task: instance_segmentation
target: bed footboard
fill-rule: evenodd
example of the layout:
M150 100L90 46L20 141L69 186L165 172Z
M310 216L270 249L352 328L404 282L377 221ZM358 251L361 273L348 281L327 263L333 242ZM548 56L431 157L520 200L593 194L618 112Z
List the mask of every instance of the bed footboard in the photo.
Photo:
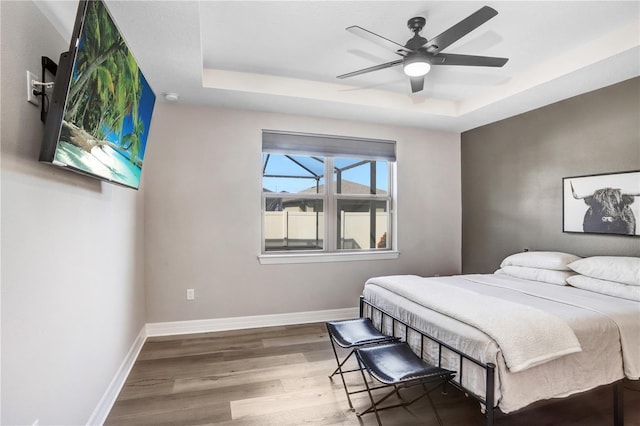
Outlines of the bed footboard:
M420 335L420 346L418 355L424 359L424 346L425 339L438 346L437 366L442 368L442 356L443 348L445 348L451 353L456 354L459 360L457 372L457 382L452 381L448 383L480 402L485 408L486 426L493 426L494 422L494 415L495 395L494 391L495 379L495 365L492 363L484 363L447 344L423 331L418 329L368 301L361 295L360 298L359 313L360 317L369 317L375 325L374 317L379 317L379 330L383 332L385 323L391 322L391 329L395 338L396 334L397 324L404 328L406 338L409 330ZM465 372L463 368L463 360L471 362L484 370L486 387L484 397L463 386L463 375Z
M408 329L420 336L420 347L417 354L424 360L424 346L425 339L438 346L437 366L442 368L442 350L445 348L459 357L459 365L457 371L457 382L451 381L450 384L481 403L485 408L484 416L486 420L486 426L493 426L496 412L495 405L495 363L484 363L449 345L424 331L420 330L370 302L360 295L359 313L360 317L368 317L376 324L375 316L379 319L378 329L383 332L385 323L391 322L391 329L394 337L403 337L395 335L398 323L405 331L405 337L408 341ZM471 362L485 370L485 396L479 395L471 390L464 387L463 382L463 359ZM613 426L624 426L624 390L623 379L613 384Z

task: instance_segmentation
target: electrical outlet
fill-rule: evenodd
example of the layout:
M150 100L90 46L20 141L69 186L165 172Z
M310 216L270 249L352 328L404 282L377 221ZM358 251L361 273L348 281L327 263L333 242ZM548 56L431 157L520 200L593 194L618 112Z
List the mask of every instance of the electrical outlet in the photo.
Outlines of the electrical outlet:
M195 298L195 290L193 289L187 289L186 296L187 300L194 300Z
M38 96L34 95L33 91L34 93L33 81L38 81L36 75L33 73L29 71L26 72L27 76L27 101L32 104L36 106L40 105L40 101Z

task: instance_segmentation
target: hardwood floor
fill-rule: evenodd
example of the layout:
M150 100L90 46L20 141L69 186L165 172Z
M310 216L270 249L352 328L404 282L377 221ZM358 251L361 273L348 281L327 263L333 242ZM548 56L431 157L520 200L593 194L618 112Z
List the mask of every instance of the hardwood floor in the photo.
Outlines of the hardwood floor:
M105 424L110 425L216 425L244 426L325 425L377 425L374 414L367 414L360 419L350 410L338 375L332 381L327 377L335 367L335 361L324 323L223 332L148 338ZM507 416L499 416L495 425L553 426L562 425L603 426L612 424L612 392L609 387L585 394L541 405ZM478 404L453 388L446 396L437 390L431 394L444 426L481 426L484 420L480 414ZM408 409L395 409L381 412L383 425L437 425L437 420L427 400L423 398ZM640 392L627 390L625 394L625 426L640 426ZM367 393L352 396L356 409L360 411L368 406ZM348 381L355 386L362 380L358 373L351 373ZM406 389L407 397L418 390Z

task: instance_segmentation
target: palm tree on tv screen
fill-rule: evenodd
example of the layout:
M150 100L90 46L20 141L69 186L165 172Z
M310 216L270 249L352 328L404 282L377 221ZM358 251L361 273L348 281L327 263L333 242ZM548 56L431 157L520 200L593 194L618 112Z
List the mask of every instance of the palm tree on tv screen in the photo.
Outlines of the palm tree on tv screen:
M82 41L78 49L65 115L65 124L70 135L67 141L89 152L94 146L108 145L121 152L126 151L131 162L135 162L141 146L141 135L144 131L144 122L139 118L138 109L142 88L137 64L108 14L102 2L90 1L84 22ZM131 131L123 135L126 117L131 121ZM106 139L113 134L117 135L117 140L122 143L114 143Z

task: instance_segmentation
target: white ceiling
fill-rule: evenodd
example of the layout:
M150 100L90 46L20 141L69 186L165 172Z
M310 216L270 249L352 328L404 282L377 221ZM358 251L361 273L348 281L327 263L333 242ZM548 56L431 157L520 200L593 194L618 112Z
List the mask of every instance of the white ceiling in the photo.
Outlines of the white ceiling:
M166 92L178 93L181 103L259 110L379 122L461 132L573 96L640 75L640 1L537 1L533 2L515 1L285 1L107 1L107 5L161 103ZM398 59L397 55L344 30L348 26L357 25L402 44L413 35L405 25L409 18L422 15L428 21L421 35L431 39L485 5L493 7L499 14L449 47L444 52L510 58L503 68L441 66L432 68L425 81L425 90L411 95L408 79L399 66L339 81L334 76ZM77 3L73 1L35 2L66 39L70 38Z

